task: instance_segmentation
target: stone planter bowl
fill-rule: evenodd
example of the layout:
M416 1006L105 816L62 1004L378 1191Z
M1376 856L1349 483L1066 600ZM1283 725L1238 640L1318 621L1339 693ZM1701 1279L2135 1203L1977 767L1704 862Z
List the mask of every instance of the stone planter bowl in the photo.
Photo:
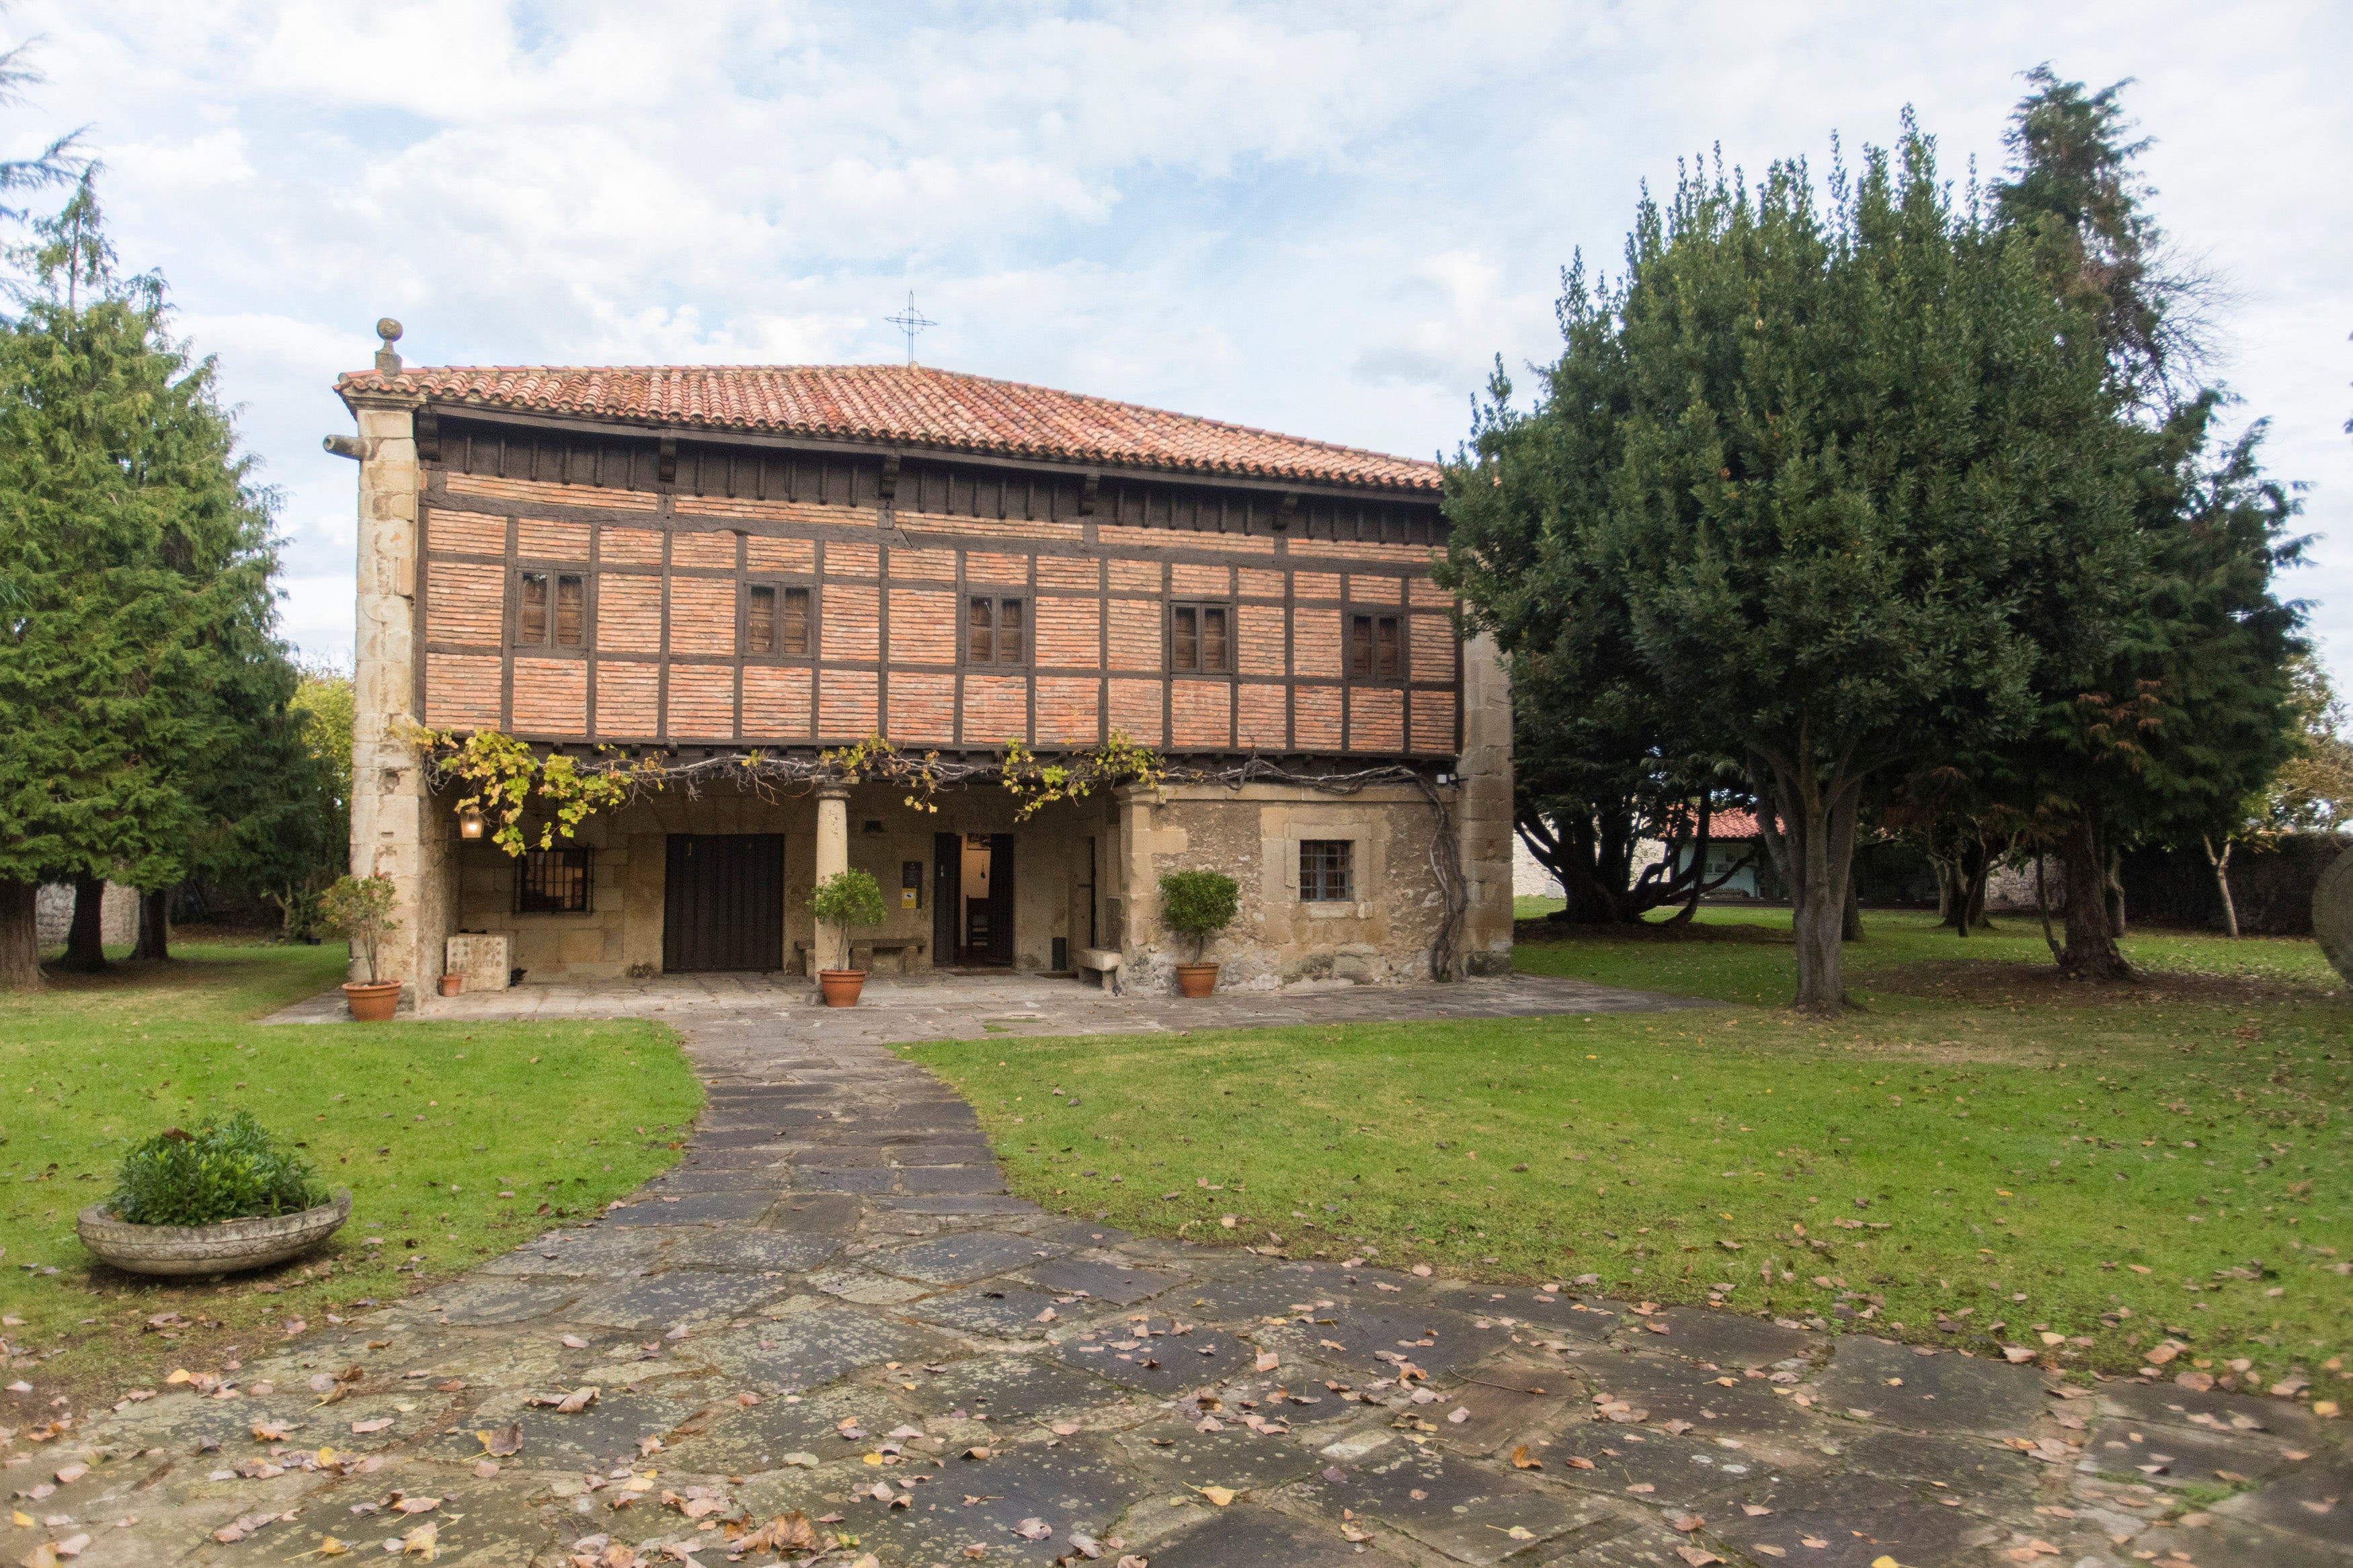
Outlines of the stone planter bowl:
M115 1268L132 1273L168 1276L210 1275L260 1268L294 1258L327 1238L349 1218L353 1199L347 1188L328 1204L292 1215L233 1220L207 1226L187 1226L136 1225L118 1219L100 1204L81 1210L76 1228L87 1250Z

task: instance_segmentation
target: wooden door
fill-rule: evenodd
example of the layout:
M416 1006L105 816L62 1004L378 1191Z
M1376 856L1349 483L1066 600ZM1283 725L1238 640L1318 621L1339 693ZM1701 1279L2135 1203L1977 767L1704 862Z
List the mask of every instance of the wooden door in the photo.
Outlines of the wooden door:
M945 970L955 966L963 941L961 926L963 909L961 877L963 836L952 833L934 834L933 899L934 928L932 945L933 965Z
M665 972L774 971L784 968L783 893L784 882L784 839L782 835L671 835L668 836L665 892L664 964Z
M989 935L988 953L990 963L1010 966L1014 962L1014 834L996 834L991 837L988 913Z

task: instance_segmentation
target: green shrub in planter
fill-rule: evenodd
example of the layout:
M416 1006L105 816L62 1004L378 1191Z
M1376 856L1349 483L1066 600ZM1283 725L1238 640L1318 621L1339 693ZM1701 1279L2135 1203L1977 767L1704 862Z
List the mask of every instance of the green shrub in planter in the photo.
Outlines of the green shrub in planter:
M1208 937L1228 927L1238 911L1239 886L1233 878L1216 871L1176 871L1165 873L1159 879L1162 923L1192 937L1195 963L1200 963Z
M297 1213L328 1203L329 1195L308 1163L278 1145L248 1111L237 1110L225 1121L208 1122L194 1133L171 1128L130 1149L120 1163L117 1190L107 1202L116 1217L133 1225L200 1226L248 1217L267 1217Z
M855 868L839 873L815 887L807 903L816 920L840 929L846 936L852 928L881 926L887 918L886 907L877 881L869 871Z

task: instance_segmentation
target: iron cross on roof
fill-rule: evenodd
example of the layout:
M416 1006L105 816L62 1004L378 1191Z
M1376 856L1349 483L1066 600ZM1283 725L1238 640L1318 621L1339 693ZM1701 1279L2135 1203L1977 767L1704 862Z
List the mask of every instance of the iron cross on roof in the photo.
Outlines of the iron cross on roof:
M885 317L886 321L902 329L907 339L908 364L913 366L913 338L921 331L939 323L922 315L916 308L911 290L903 312Z

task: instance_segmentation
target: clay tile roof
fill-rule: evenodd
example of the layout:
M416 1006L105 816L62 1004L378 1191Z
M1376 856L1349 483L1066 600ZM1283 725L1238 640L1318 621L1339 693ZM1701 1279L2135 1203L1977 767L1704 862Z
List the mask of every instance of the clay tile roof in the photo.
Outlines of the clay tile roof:
M346 373L336 382L339 395L386 393L423 395L438 404L658 425L893 443L944 449L1430 492L1440 487L1438 465L1081 395L919 366L814 366L525 367L423 367Z

